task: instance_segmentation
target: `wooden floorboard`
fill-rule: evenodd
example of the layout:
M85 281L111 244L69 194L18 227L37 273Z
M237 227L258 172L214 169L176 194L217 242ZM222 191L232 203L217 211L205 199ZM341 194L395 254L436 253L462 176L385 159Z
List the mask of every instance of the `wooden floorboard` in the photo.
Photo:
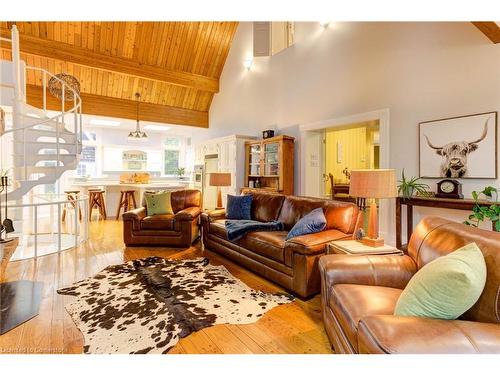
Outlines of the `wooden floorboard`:
M117 264L134 259L152 256L180 259L199 257L208 257L212 264L222 264L236 277L240 279L252 288L270 292L284 291L280 287L217 254L202 250L199 242L188 249L182 250L167 248L125 248L122 238L122 222L110 220L90 223L89 240L77 248L41 257L36 260L14 261L9 264L2 281L33 280L43 282L43 292L39 315L22 325L0 336L0 353L82 353L84 342L83 336L63 307L76 297L57 294L57 289L94 275L102 269L111 264ZM215 354L228 353L241 354L332 353L330 345L322 324L320 298L317 296L307 301L297 300L290 304L279 306L266 313L260 320L252 324L232 325L225 324L206 328L180 340L178 344L170 350L169 354Z

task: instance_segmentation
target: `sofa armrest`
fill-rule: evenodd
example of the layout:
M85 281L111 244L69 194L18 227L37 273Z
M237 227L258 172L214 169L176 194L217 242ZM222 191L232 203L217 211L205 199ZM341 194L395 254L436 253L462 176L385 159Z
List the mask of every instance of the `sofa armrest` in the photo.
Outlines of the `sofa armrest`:
M444 320L419 317L410 317L386 315L375 315L362 318L358 326L358 353L383 353L440 354L493 353L500 353L500 324L455 320Z
M139 221L143 219L143 218L147 216L147 212L146 207L141 207L125 212L122 216L123 220L130 220Z
M225 219L225 209L217 209L215 210L207 211L202 214L203 216L207 218L209 222L212 222L216 220Z
M326 245L331 241L343 239L350 239L352 235L347 234L335 229L329 229L331 230L326 230L316 233L298 236L286 241L285 247L291 249L295 253L307 255L313 255L323 253L326 251Z
M197 218L201 213L201 209L200 207L192 206L194 207L189 207L177 212L174 217L174 220L181 221L191 221Z
M416 265L412 258L406 255L361 255L334 254L321 257L319 261L319 268L325 285L329 287L338 284L352 284L382 286L403 289L417 270Z

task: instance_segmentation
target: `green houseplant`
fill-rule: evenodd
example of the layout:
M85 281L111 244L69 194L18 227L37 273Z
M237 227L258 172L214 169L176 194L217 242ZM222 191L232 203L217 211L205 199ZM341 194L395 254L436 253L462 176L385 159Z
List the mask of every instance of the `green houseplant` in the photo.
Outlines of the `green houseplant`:
M419 182L420 178L416 177L408 178L405 176L405 172L403 168L401 179L398 182L398 194L402 196L405 199L411 198L415 192L423 194L427 193L427 189L429 189L429 185Z
M183 178L185 172L185 168L184 167L180 167L179 169L178 167L177 173L180 179L184 179Z
M488 220L494 224L493 227L496 232L500 232L500 207L498 204L498 189L491 186L487 186L481 191L473 191L472 196L475 202L475 206L473 208L473 213L469 215L468 220L464 221L464 224L476 227L478 227L481 222ZM490 200L492 204L481 204L481 197L485 196L489 202Z

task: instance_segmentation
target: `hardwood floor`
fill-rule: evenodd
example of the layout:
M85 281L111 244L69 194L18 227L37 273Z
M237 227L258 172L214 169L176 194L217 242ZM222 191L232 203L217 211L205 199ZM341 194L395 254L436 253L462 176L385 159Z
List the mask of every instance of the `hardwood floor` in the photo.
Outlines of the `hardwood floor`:
M64 308L74 297L56 294L57 289L87 277L92 276L108 265L153 255L177 259L204 256L209 258L212 264L222 264L234 275L253 288L271 292L282 291L281 288L222 257L209 251L203 251L199 243L189 249L183 250L168 248L125 248L122 239L122 222L109 220L104 222L91 222L90 227L89 240L78 248L51 255L41 257L36 260L17 261L9 263L3 281L23 280L35 280L43 282L43 292L39 315L22 325L0 336L0 353L51 353L55 354L68 353L81 353L84 342L83 337ZM320 296L307 301L297 300L293 303L277 307L267 313L257 323L242 325L219 325L203 329L183 339L168 353L332 353L331 348L322 324Z

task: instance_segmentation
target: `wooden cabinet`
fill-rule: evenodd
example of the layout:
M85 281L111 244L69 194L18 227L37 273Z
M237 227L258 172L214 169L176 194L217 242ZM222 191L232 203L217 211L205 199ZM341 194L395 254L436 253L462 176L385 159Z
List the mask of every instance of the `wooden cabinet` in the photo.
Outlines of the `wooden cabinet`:
M258 190L258 189L290 195L294 194L294 138L286 135L282 135L258 141L247 141L245 147L246 151L245 168L245 188L249 189Z

